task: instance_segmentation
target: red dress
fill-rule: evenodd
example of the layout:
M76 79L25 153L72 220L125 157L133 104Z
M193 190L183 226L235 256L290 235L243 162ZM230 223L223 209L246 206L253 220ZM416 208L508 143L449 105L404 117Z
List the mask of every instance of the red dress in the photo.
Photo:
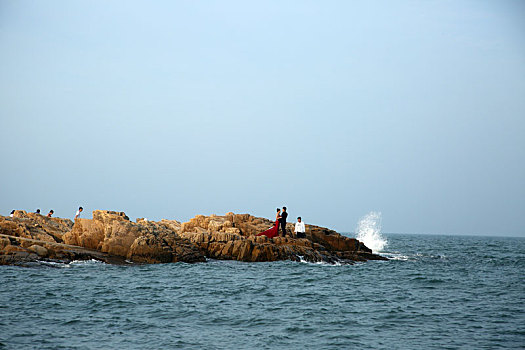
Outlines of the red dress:
M257 236L265 235L266 236L269 238L272 238L278 236L279 228L279 220L277 219L274 226L271 228L261 233L257 234Z

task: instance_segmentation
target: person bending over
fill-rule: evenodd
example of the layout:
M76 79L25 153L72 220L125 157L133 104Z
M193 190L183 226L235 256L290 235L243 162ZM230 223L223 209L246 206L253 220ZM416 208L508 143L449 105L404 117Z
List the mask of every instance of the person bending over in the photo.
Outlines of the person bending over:
M78 218L83 210L83 207L79 207L79 208L76 213L75 218L75 220Z

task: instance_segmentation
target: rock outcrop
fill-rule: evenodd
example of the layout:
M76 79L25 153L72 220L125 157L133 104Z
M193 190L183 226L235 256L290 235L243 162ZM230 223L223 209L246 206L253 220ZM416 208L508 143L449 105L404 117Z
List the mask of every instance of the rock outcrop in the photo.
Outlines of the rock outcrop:
M0 216L0 234L13 235L11 236L40 240L45 241L62 243L63 239L62 236L73 228L73 223L70 219L55 218L51 218L35 213L28 213L22 210L17 210L14 214L13 218Z
M125 264L125 259L81 247L58 243L8 235L0 234L0 265L25 265L36 261L68 263L75 260L97 260L112 264Z
M93 219L77 219L71 231L63 236L65 243L98 250L113 255L124 257L131 261L145 263L190 262L204 262L205 258L194 244L178 235L176 229L180 225L177 221L164 220L160 222L155 222L139 219L134 223L122 212L95 210L93 214Z
M348 263L373 259L387 260L375 254L356 239L345 237L330 229L306 224L306 238L299 239L289 236L270 239L265 236L255 236L273 225L272 221L247 214L228 213L222 216L212 215L208 216L198 215L184 224L174 220L162 220L157 222L140 219L133 222L122 212L94 210L92 219L76 219L74 225L71 220L56 218L49 218L36 214L17 211L13 218L0 217L0 264L12 264L18 261L24 262L41 259L58 259L67 260L84 258L120 262L125 260L138 263L205 262L206 258L252 262L285 260L338 263ZM293 230L293 224L289 223L287 227L290 234Z
M183 237L188 239L197 245L203 254L210 258L253 262L285 260L334 263L339 262L363 261L372 259L383 260L384 258L375 254L369 249L356 239L345 237L332 230L312 225L306 225L306 234L307 238L299 239L288 237L277 237L270 239L265 236L257 236L255 235L266 230L274 224L272 221L247 214L240 214L228 213L223 216L212 215L208 216L199 215L187 222L182 224L179 233ZM294 225L288 222L287 229L291 234Z

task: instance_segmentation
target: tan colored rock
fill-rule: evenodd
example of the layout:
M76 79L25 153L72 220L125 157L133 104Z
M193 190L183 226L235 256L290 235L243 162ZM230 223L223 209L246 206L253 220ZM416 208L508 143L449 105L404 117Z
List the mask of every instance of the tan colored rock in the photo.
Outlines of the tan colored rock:
M213 259L233 259L243 261L262 261L293 260L298 261L302 259L315 262L321 261L334 262L341 260L351 261L362 260L366 254L370 253L363 244L352 238L345 237L332 230L312 225L306 225L307 238L298 239L291 237L275 237L271 239L265 236L255 236L274 225L273 221L244 214L227 213L223 216L213 215L208 216L198 215L189 221L181 224L180 235L187 238L198 246L203 254ZM287 223L288 234L292 233L294 227L293 223ZM370 255L366 259L375 257L382 260L380 256Z
M237 240L239 241L235 241L233 244L231 255L233 258L234 256L236 261L237 259L236 257L240 256L240 254L241 250L244 245L244 241L242 240Z
M74 246L54 242L42 241L22 237L8 236L0 234L0 242L3 242L0 246L0 265L22 265L38 261L54 261L69 262L73 260L89 260L94 259L103 261L107 263L118 264L124 263L124 259L109 255L96 251ZM8 240L9 244L5 245Z
M215 220L210 220L208 223L207 227L206 229L212 232L218 232L221 228L221 223Z
M0 216L0 234L4 234L19 237L42 240L52 242L62 242L62 236L72 229L73 224L72 220L59 218L50 218L34 213L27 213L22 210L16 210L13 218Z
M222 254L225 244L226 243L210 242L210 243L203 245L200 246L202 251L210 258L217 259L224 259L228 260L232 259L232 257L228 255L224 256Z
M11 240L10 242L9 238L5 237L1 236L3 237L0 237L0 250L4 249L7 246L11 244Z
M148 235L139 237L133 242L127 255L127 258L135 262L148 263L168 263L172 261L173 255L168 246L160 239L149 233Z
M16 245L7 245L3 250L3 252L7 253L18 252L27 252L27 249L24 249L23 247Z
M261 243L267 243L271 240L266 236L252 236L248 238L254 237L252 238L256 241L254 242Z
M239 228L231 227L227 227L229 228L225 228L224 231L226 233L228 233L237 235L241 235L241 232Z
M235 242L231 241L223 245L222 252L221 250L220 256L223 257L227 257L231 258L234 256L232 255L234 243Z
M54 259L88 258L98 251L108 254L99 256L100 259L110 259L115 256L143 263L157 263L183 261L190 262L205 261L205 256L210 258L246 261L307 260L305 261L346 262L383 258L373 254L369 249L356 239L345 237L332 230L312 225L306 225L306 239L297 239L293 237L277 237L270 239L265 236L255 236L275 224L272 220L254 217L248 214L199 215L184 224L174 220L162 220L158 222L140 219L132 223L124 212L94 210L92 219L76 219L74 226L70 219L48 218L36 214L17 211L14 218L0 217L0 264L15 261L27 261L39 256ZM293 229L293 223L288 223L287 227L290 234ZM62 241L71 246L59 245ZM78 245L85 248L71 248Z
M174 242L169 242L153 234L147 234L147 235L136 238L131 246L127 257L130 261L145 263L165 263L182 261L183 262L204 262L205 260L204 256L200 253L197 247L189 242L180 238L174 240Z
M270 245L266 244L257 244L259 245L255 245L252 251L251 256L251 261L275 261L276 259L275 252Z
M32 252L37 254L40 257L47 257L48 255L48 249L45 248L45 247L38 245L34 245L34 244L27 248L27 249Z
M178 233L179 232L181 228L181 223L179 222L180 221L163 219L158 223L165 226L173 231Z
M103 242L105 235L105 228L102 222L88 219L77 218L73 227L71 231L67 233L63 237L64 243L74 245L85 247L87 248L100 250L101 244Z
M185 233L180 236L183 237L189 240L194 243L199 244L206 243L210 241L211 235L205 232L201 233Z
M131 246L136 239L150 232L145 226L132 223L129 221L123 221L115 220L106 224L104 228L105 233L104 238L100 246L100 250L109 254L121 256L127 256Z
M242 247L240 249L238 257L237 255L237 260L244 261L252 261L252 258L251 254L255 245L251 242L253 241L245 240L242 242L244 243Z
M157 263L183 261L190 262L205 261L204 257L200 252L198 247L192 243L191 239L204 241L207 237L204 236L205 230L200 233L194 233L187 239L178 235L180 228L180 223L174 220L164 220L160 222L156 222L138 218L136 223L131 222L124 212L119 212L96 210L93 214L93 219L87 219L77 220L71 232L64 236L67 243L78 245L92 249L96 249L109 254L124 257L136 262L149 263Z
M86 248L99 250L108 254L126 257L135 239L148 232L147 230L142 227L147 227L148 223L144 221L144 225L131 223L128 217L122 212L95 210L93 213L93 219L77 219L70 233L64 235L64 239L65 243L81 246Z

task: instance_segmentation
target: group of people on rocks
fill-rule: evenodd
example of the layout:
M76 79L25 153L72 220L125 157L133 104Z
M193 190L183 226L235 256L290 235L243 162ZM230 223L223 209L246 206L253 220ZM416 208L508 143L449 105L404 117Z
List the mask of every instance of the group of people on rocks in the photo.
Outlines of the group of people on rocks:
M79 218L82 211L83 211L83 207L80 206L77 211L74 218L75 219ZM50 218L53 216L54 212L54 210L50 210L46 216L46 217ZM42 215L40 209L36 209L35 214L37 214ZM15 210L12 210L9 216L12 217L14 217Z
M284 237L289 236L286 227L288 214L287 209L284 205L282 209L282 212L280 208L276 208L276 219L275 223L273 227L256 235L259 236L263 235L271 238L279 236L279 227L282 233L281 236ZM297 238L306 238L306 234L305 225L301 217L298 217L295 226L295 234Z
M276 208L276 219L275 223L273 227L256 235L259 236L265 235L270 238L274 237L279 236L279 228L282 232L281 236L284 237L288 236L292 237L292 234L288 235L286 227L288 214L287 209L284 205L282 209L282 212L280 208ZM306 238L306 231L304 222L302 222L302 218L298 217L295 226L295 236L298 238ZM83 207L80 206L76 212L74 219L79 218L82 211L83 211ZM51 218L55 211L50 210L46 216ZM40 209L36 209L35 214L41 215ZM12 210L9 216L14 217L15 210Z

